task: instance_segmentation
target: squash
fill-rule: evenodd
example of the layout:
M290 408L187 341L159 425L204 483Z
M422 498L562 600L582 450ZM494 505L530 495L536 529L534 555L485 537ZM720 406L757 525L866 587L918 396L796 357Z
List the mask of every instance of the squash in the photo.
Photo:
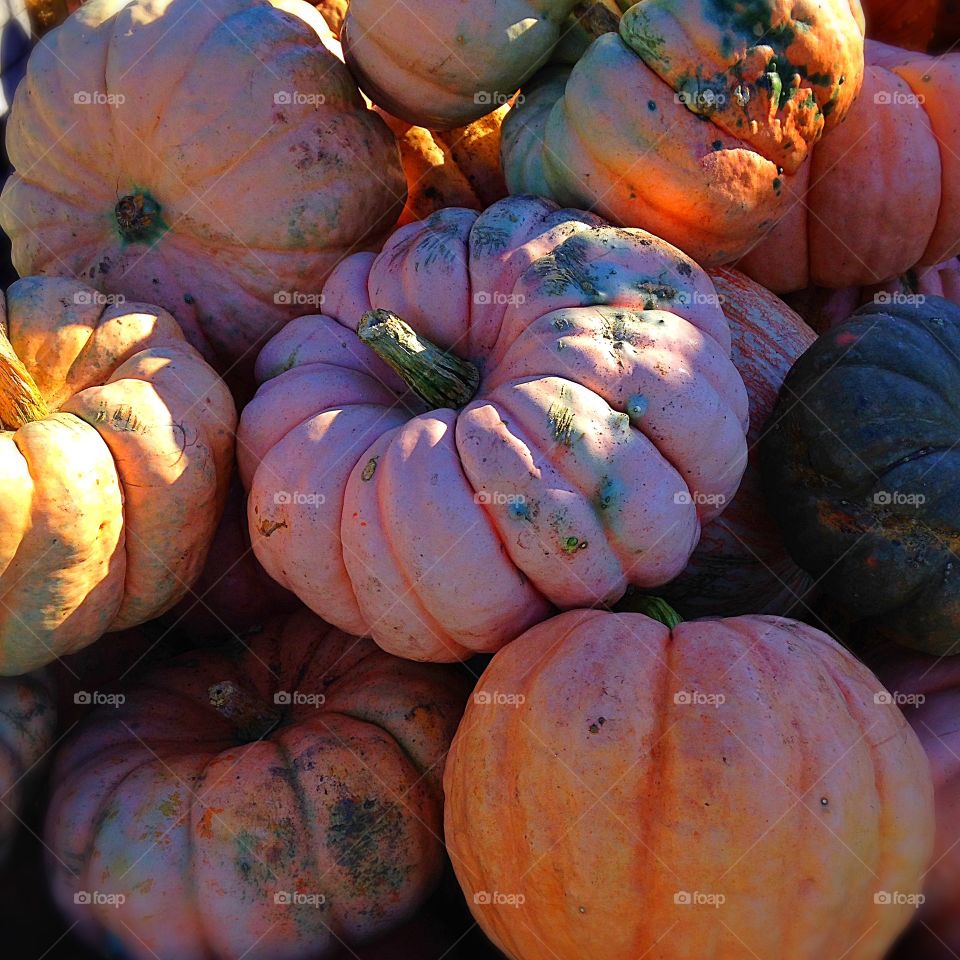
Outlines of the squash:
M0 799L0 866L8 858L11 846L20 826L20 816L34 786L41 763L53 746L57 723L55 703L49 675L41 671L34 674L0 678Z
M839 288L876 285L914 268L934 265L960 254L960 129L954 108L960 95L960 52L935 58L868 41L862 94L843 126L816 148L810 162L797 174L798 199L789 214L778 222L737 266L757 281L778 293L794 292L811 285Z
M795 181L805 159L821 136L840 124L858 94L862 70L862 22L848 2L819 4L815 12L803 7L793 12L808 19L803 27L779 5L760 3L745 9L731 4L668 3L644 0L625 11L617 33L606 33L594 41L561 84L555 71L523 88L524 98L504 121L503 162L508 188L514 193L536 188L564 204L592 209L613 222L644 227L683 249L704 266L729 263L746 253L795 204ZM810 80L791 86L795 68Z
M861 0L868 34L873 39L915 50L938 52L954 47L960 37L960 4L955 0L912 0L906 3L901 0Z
M783 381L791 366L816 339L814 332L786 304L742 274L729 268L718 268L709 272L732 333L732 358L746 386L749 402L748 465L739 488L722 515L707 524L685 570L677 579L657 591L685 616L735 616L750 612L785 615L814 597L813 580L791 560L776 522L767 507L760 478L759 445Z
M762 468L768 501L794 560L817 579L824 591L855 618L912 648L939 655L955 652L960 610L960 582L954 550L960 530L960 420L956 408L960 327L960 306L934 296L918 302L863 306L846 322L827 331L799 360L787 377L762 445Z
M299 318L266 345L256 363L260 387L240 420L238 465L247 487L251 543L266 571L326 620L408 658L448 661L495 650L558 607L615 602L630 584L652 588L680 574L706 522L718 515L736 490L746 462L747 397L730 355L730 332L709 277L683 253L644 231L611 228L594 216L530 197L511 197L480 213L451 207L395 232L379 256L360 254L343 261L324 288L324 314Z
M913 926L902 942L903 960L951 960L960 949L960 848L957 844L957 818L960 813L960 740L956 721L960 700L960 660L951 657L937 658L905 650L895 644L881 644L869 649L865 658L901 709L927 753L933 775L937 826L933 861L924 881L925 901L919 909Z
M83 939L102 951L108 942L127 958L278 958L314 960L331 955L342 942L373 939L410 917L434 887L443 867L441 776L445 755L462 711L467 679L445 668L402 661L382 653L372 643L344 635L304 611L272 621L245 645L191 653L158 667L124 691L125 703L93 712L58 755L45 833L53 898Z
M913 916L935 831L930 767L915 735L872 673L828 636L797 621L760 616L682 623L659 603L654 606L673 629L644 615L573 610L535 627L497 653L481 677L451 747L444 776L446 843L474 919L507 956L529 960L636 960L640 957L701 957L878 960Z
M401 211L406 191L396 143L383 121L367 109L346 70L325 48L317 30L323 22L314 8L297 0L283 0L282 10L262 0L214 0L199 7L190 0L91 0L35 47L11 112L7 142L15 169L0 198L0 224L12 240L14 265L21 274L71 274L107 293L158 304L175 316L193 345L240 382L252 366L257 346L318 296L328 273L347 252L378 244Z
M232 466L236 414L229 391L184 336L170 313L147 304L118 302L73 279L40 277L18 280L7 292L6 337L0 337L0 471L4 493L0 503L0 675L22 674L96 641L104 632L121 630L157 616L177 603L201 571L222 509Z

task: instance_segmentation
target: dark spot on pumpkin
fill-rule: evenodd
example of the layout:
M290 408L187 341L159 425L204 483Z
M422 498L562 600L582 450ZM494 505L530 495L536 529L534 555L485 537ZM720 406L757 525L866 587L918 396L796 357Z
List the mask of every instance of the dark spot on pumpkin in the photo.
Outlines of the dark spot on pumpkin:
M261 535L265 537L269 537L279 529L288 527L286 521L275 521L263 519L258 523L258 529Z

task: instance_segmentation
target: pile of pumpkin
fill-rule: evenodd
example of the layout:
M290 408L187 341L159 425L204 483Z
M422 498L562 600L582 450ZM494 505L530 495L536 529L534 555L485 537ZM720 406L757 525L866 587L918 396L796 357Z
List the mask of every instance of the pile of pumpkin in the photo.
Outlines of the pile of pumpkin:
M5 122L10 170L0 203L17 279L0 303L0 869L16 956L157 958L508 957L518 960L955 958L960 939L960 551L960 51L960 13L954 1L845 0L403 0L90 0L28 3L38 36Z

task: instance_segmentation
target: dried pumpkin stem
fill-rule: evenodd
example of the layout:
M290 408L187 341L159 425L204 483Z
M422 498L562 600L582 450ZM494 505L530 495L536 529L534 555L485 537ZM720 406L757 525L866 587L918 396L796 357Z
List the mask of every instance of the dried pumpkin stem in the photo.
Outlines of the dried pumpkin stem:
M660 622L671 630L684 621L679 614L669 603L660 597L637 594L633 594L617 607L618 610L640 613Z
M406 384L432 408L459 408L468 404L477 391L480 380L479 370L474 364L438 347L419 335L403 320L387 310L377 309L364 314L358 330L359 338L400 375Z
M601 2L584 1L576 4L573 10L573 15L590 39L594 40L605 34L619 32L620 17Z
M4 332L0 328L0 424L6 430L15 430L30 422L42 419L50 412L34 380L15 352Z
M60 24L68 17L71 11L71 5L65 0L26 0L26 9L35 34L39 37ZM76 2L73 7L80 6Z
M250 742L262 739L266 736L279 724L282 715L280 710L264 703L248 690L230 681L222 681L209 687L208 694L211 705L225 718L235 726L239 738L245 742Z

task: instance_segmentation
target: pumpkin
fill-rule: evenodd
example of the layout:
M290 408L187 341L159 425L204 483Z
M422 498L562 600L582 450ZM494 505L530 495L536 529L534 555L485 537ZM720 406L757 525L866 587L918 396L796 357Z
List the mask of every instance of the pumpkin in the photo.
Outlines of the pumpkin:
M398 140L407 186L407 203L398 221L398 227L420 220L445 207L452 206L481 210L506 196L507 190L500 167L500 126L510 106L505 105L464 127L452 130L432 131L412 125L380 111Z
M732 4L643 0L625 10L617 33L602 34L576 63L561 91L552 76L523 91L526 99L505 119L503 164L510 192L528 190L532 178L561 203L591 209L614 222L644 227L682 248L704 266L729 263L746 253L789 209L795 198L795 180L814 144L843 120L859 91L862 71L863 24L858 5L842 1L800 6L791 13L783 3ZM530 146L512 153L515 123L531 127Z
M299 318L266 345L256 363L260 387L240 420L238 464L247 489L251 544L266 571L328 621L408 658L445 661L494 650L558 607L614 602L630 584L651 588L680 574L705 523L719 514L736 489L746 462L747 393L730 357L730 333L709 277L683 253L644 231L611 228L594 216L533 197L513 197L480 213L451 207L396 232L378 256L359 254L340 264L324 289L324 314Z
M909 903L884 904L882 894L916 897L931 853L934 826L931 775L922 748L898 709L875 695L884 691L874 675L828 636L797 621L760 616L682 623L672 628L643 615L578 610L540 624L497 653L479 681L450 750L444 777L446 842L455 870L477 923L504 953L525 960L636 960L640 957L788 957L793 960L846 956L850 960L878 960L915 912Z
M8 857L13 840L19 829L23 807L32 790L39 765L53 745L56 728L56 711L49 676L42 672L22 676L0 678L0 811L0 865Z
M865 658L902 710L927 753L933 776L936 807L936 835L933 861L924 881L925 901L918 910L916 921L903 944L903 960L951 960L960 949L960 848L957 844L957 821L960 814L960 743L956 721L960 700L960 660L953 658L936 658L908 651L893 644L883 644L871 648Z
M733 269L719 268L709 272L732 333L732 358L744 381L749 399L748 465L736 494L721 516L707 524L683 574L657 591L685 616L733 616L751 612L786 615L810 598L814 581L790 559L779 530L765 503L760 476L759 445L784 379L791 366L816 339L814 332L781 300Z
M91 0L47 36L33 51L10 116L8 145L15 172L0 198L0 224L12 239L14 264L20 273L72 274L104 291L158 304L175 316L193 345L240 381L255 359L255 347L317 297L329 271L347 252L375 243L392 227L404 203L405 187L395 140L381 119L367 109L345 68L323 46L320 14L300 0L284 0L282 10L262 0L217 0L198 6L190 0Z
M865 619L907 646L939 655L956 651L957 628L960 623L960 586L954 549L960 526L960 498L958 462L957 357L960 353L960 307L933 296L919 303L873 304L860 308L848 321L827 331L801 358L788 375L762 445L762 467L767 497L792 555L853 618Z
M304 611L272 621L245 646L189 653L155 669L126 692L123 705L95 711L58 755L45 834L53 895L82 938L102 949L108 939L127 958L322 958L342 943L374 938L411 916L435 884L443 867L441 774L446 752L463 708L464 680L447 668L402 661L380 652L373 643L344 635Z
M348 0L318 0L314 5L325 21L335 36L339 36L346 14L349 4Z
M236 475L230 486L228 497L220 523L214 535L207 561L199 577L183 598L164 618L170 630L184 630L193 643L214 643L228 640L260 627L272 615L291 612L299 606L297 599L267 575L251 550L246 514L246 496Z
M578 0L512 0L465 5L433 0L419 0L386 6L379 0L351 0L341 34L346 61L354 77L370 99L393 115L430 130L464 126L508 101L522 85L551 55Z
M960 4L955 0L911 0L907 4L900 0L861 0L868 34L871 38L910 49L938 51L953 47L960 38Z
M222 508L232 464L236 413L228 390L184 336L170 313L147 304L115 302L73 279L37 277L16 281L6 294L6 337L0 337L0 467L4 495L0 503L0 675L22 674L92 643L107 631L121 630L157 616L175 604L200 573Z
M943 297L960 305L960 258L955 257L940 264L911 270L882 284L865 287L850 287L836 290L822 287L810 287L788 296L788 301L816 330L821 332L846 320L858 307L870 302L881 304L901 302L908 303L929 296Z
M960 254L960 126L954 106L960 96L960 53L935 58L870 42L866 46L867 63L861 96L841 128L819 145L797 178L798 199L789 212L738 265L743 271L775 292L793 292L811 285L839 288L879 284L914 267L935 265Z

